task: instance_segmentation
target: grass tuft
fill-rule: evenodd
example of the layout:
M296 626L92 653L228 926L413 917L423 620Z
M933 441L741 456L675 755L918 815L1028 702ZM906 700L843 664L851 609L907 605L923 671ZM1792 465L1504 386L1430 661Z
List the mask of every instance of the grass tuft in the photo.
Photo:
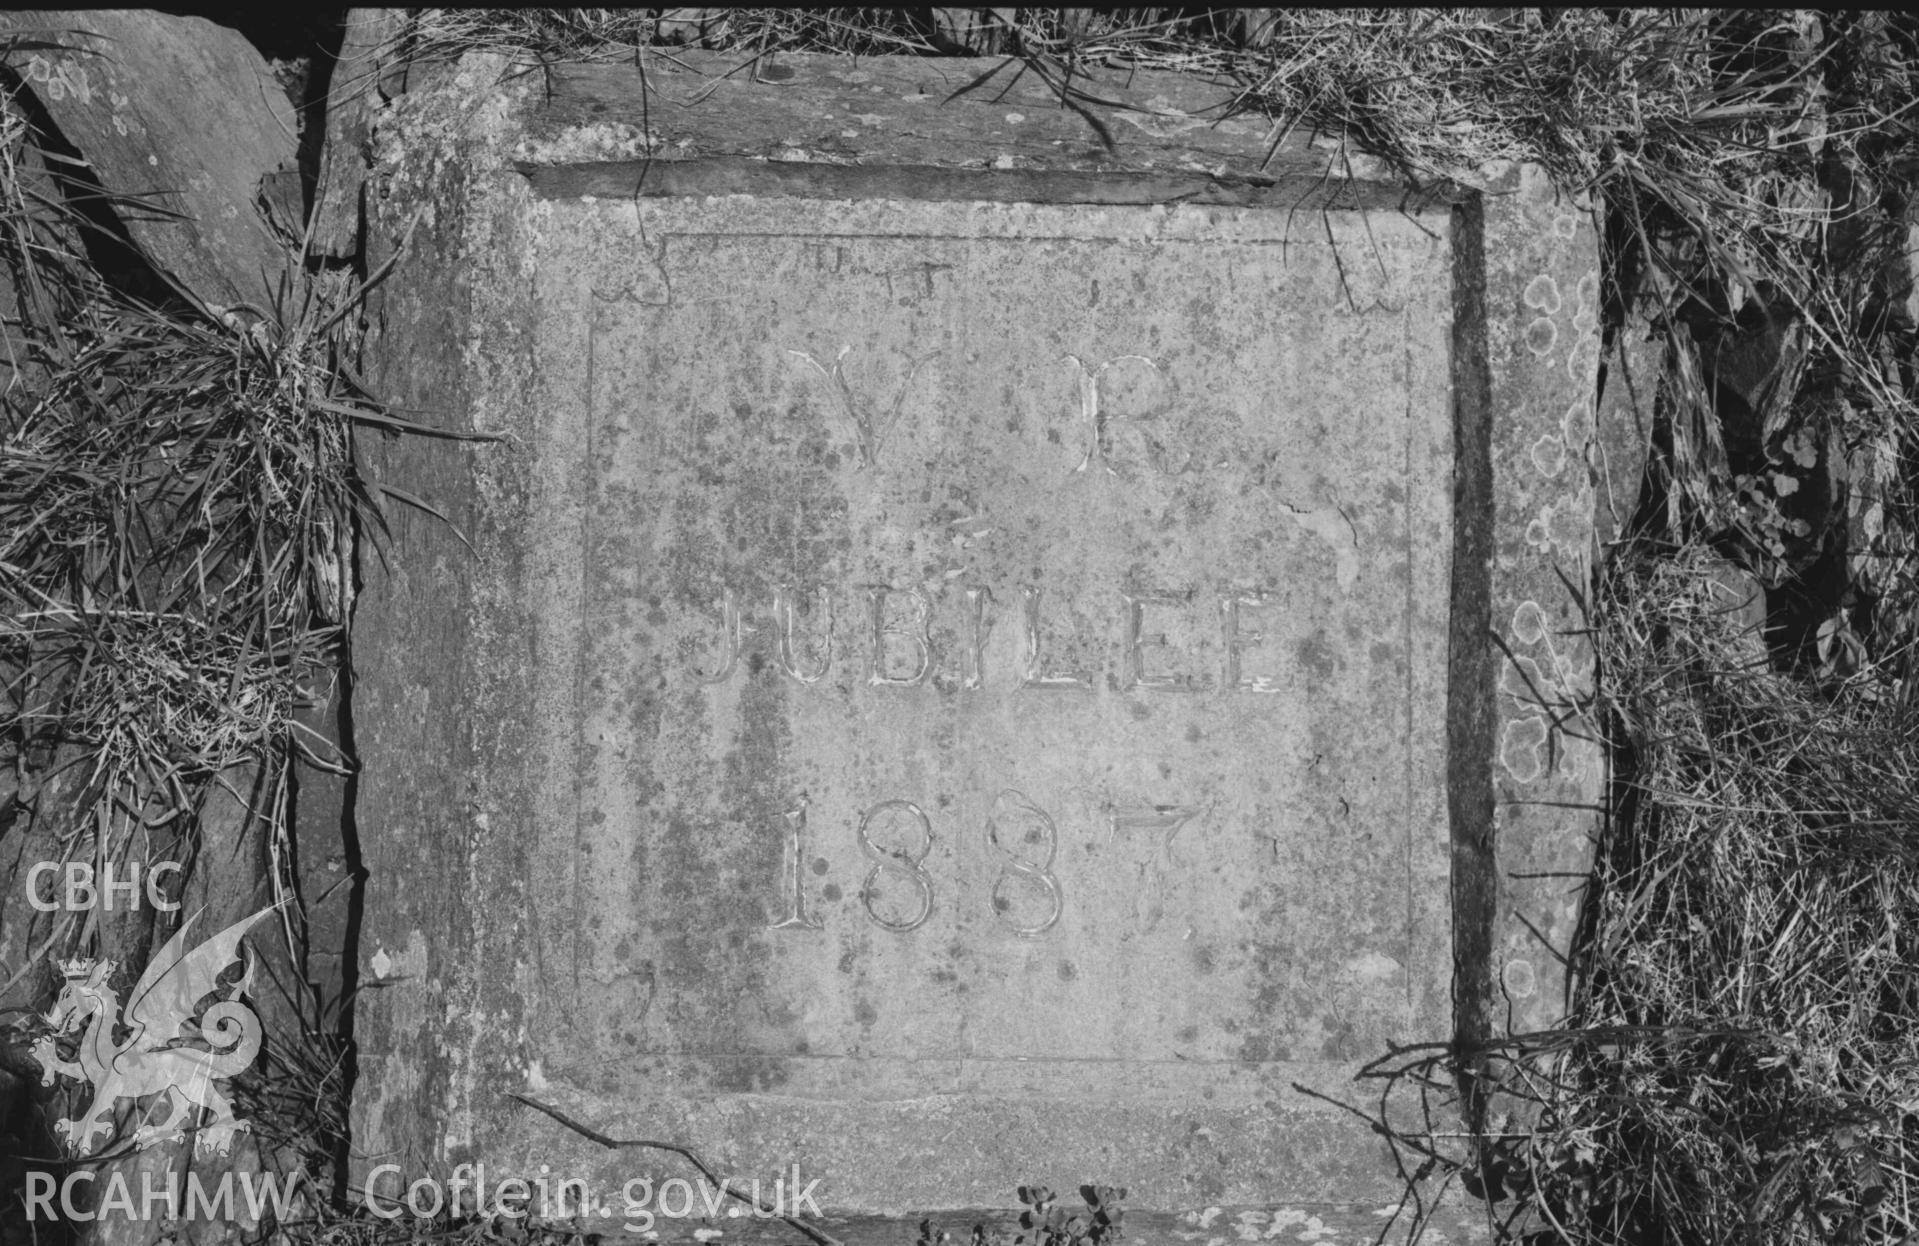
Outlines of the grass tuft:
M323 297L283 307L277 320L211 320L182 306L155 308L111 288L71 255L45 246L45 218L61 206L16 200L16 212L0 215L0 255L18 289L47 293L46 303L21 317L20 383L0 397L0 663L5 672L0 737L11 756L26 758L71 745L84 749L88 792L75 826L153 824L192 812L201 789L224 771L249 762L278 771L299 758L338 768L342 761L296 726L296 713L321 701L339 656L352 595L350 535L373 514L351 461L350 427L368 399L344 379L333 341L315 330L334 310ZM13 169L0 166L0 189L20 186Z
M345 652L357 535L378 532L379 512L353 466L352 431L360 423L390 428L395 422L352 377L348 328L365 289L308 269L291 253L274 307L209 309L178 287L143 299L96 266L104 214L44 151L29 116L0 83L0 310L8 353L0 365L0 755L9 824L19 811L61 864L179 862L182 891L207 864L198 819L223 787L248 811L248 833L265 835L266 879L222 877L235 890L260 882L293 912L279 926L303 930L294 896L287 793L296 764L343 770L349 762L300 720L327 700ZM27 1041L57 979L50 962L82 953L109 957L137 975L147 952L144 924L103 920L97 910L36 914L8 909L10 933L29 954L7 964L0 991L24 1006L8 1023L8 1073L20 1073ZM281 1155L304 1156L286 1136L338 1137L345 1099L338 1073L290 1076L288 1062L337 1055L338 1040L296 972L279 983L306 1032L271 1034L265 1061L287 1077L255 1084L256 1127ZM303 947L255 958L272 972L305 963ZM283 1091L310 1084L312 1099Z
M1698 549L1634 552L1609 570L1594 619L1604 682L1598 710L1614 724L1622 783L1589 887L1585 930L1574 965L1578 989L1568 1022L1550 1032L1513 1036L1480 1053L1437 1048L1392 1053L1367 1071L1388 1101L1407 1093L1424 1102L1430 1124L1396 1139L1409 1165L1431 1161L1428 1181L1457 1180L1486 1201L1504 1240L1587 1244L1901 1242L1919 1231L1919 841L1919 717L1866 674L1832 688L1777 669L1725 586L1718 555ZM1433 1105L1457 1100L1457 1075L1466 1066L1493 1079L1492 1114L1476 1137L1449 1136Z

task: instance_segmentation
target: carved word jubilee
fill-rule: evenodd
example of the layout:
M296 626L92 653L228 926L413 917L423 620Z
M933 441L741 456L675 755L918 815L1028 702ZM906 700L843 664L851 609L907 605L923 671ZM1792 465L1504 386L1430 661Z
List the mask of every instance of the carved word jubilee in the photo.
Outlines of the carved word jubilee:
M1202 671L1170 652L1165 634L1147 630L1169 616L1165 612L1201 609L1192 592L1122 591L1116 603L1123 621L1121 690L1188 692L1218 690L1278 691L1275 679L1241 670L1244 651L1261 645L1264 637L1245 616L1274 605L1264 591L1225 588L1216 599L1220 656L1216 670ZM909 688L933 682L938 658L932 632L933 603L922 589L875 586L863 590L864 680L873 687ZM1147 397L1139 417L1165 411L1171 396L1159 365L1143 355L1120 355L1091 367L1074 355L1064 358L1078 372L1079 414L1089 433L1086 451L1075 472L1122 478L1109 453L1109 430L1116 415L1106 387L1115 368ZM803 626L801 596L791 585L780 585L770 601L775 668L797 682L810 685L827 678L836 659L848 658L846 640L835 632L832 597L818 587ZM912 362L889 412L883 416L854 392L842 369L849 345L829 365L802 351L787 351L827 380L843 417L856 434L861 468L876 466L886 434L897 421L906 391L928 357ZM1050 669L1042 649L1041 588L1020 589L1025 645L1017 687L1025 689L1093 691L1095 673L1082 669ZM982 688L993 593L983 586L965 589L957 685L968 690ZM720 634L697 677L705 683L723 683L735 673L749 630L734 591L727 589L720 605Z
M1274 605L1263 590L1227 590L1216 603L1222 657L1218 674L1164 670L1166 634L1148 631L1148 610L1191 610L1198 608L1192 593L1120 592L1123 672L1116 685L1123 691L1199 692L1212 690L1270 692L1280 689L1273 677L1244 671L1244 651L1263 645L1264 636L1245 615ZM872 587L865 590L863 677L869 686L907 688L930 682L938 660L932 634L933 603L921 589ZM800 684L813 685L826 678L841 650L834 623L831 595L823 588L815 592L811 640L801 635L795 590L783 585L776 589L771 603L775 668ZM1019 689L1091 692L1095 687L1093 672L1082 669L1051 670L1043 647L1041 621L1042 589L1021 589L1024 643ZM990 589L966 588L958 686L970 690L984 687ZM708 670L693 669L703 683L721 683L733 677L749 630L734 592L725 591L720 608L720 635ZM904 624L889 607L895 597L909 606L912 621Z

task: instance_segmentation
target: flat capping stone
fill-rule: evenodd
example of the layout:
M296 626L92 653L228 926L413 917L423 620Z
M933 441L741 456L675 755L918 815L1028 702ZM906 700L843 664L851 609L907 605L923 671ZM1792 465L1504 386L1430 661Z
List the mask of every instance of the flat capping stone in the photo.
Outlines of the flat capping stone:
M1461 201L1472 192L1447 180L1416 186L1373 159L1244 110L1242 86L1181 73L1096 67L1057 81L1011 58L853 58L819 54L789 54L743 61L733 53L646 54L637 64L544 66L545 93L529 115L513 161L540 198L752 195L1112 205L1197 204L1312 210L1402 209L1413 213Z
M1451 184L1426 189L1392 182L1294 174L1268 178L1238 178L1201 174L956 168L927 165L880 166L768 160L743 157L716 157L685 160L635 160L555 165L515 162L536 196L546 199L609 198L660 198L746 195L825 199L863 199L1142 206L1191 204L1297 211L1396 210L1415 214L1462 202L1473 193Z

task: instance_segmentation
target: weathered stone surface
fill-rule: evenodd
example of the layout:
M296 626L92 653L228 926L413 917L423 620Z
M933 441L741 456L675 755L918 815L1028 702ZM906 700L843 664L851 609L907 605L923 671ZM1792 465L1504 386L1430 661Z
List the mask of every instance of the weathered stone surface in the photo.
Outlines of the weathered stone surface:
M0 14L0 31L33 32L35 40L59 46L23 54L16 69L62 134L82 153L102 187L114 195L139 197L151 206L143 210L116 201L115 208L134 240L201 301L223 307L242 302L269 307L284 270L284 253L255 208L261 177L292 164L297 148L293 111L258 53L239 33L200 18L136 11L96 11L17 11Z
M1074 76L1069 107L1040 75L1003 60L864 58L787 53L747 74L727 54L684 52L669 63L552 66L546 73L548 97L514 142L513 153L530 174L560 176L573 165L630 167L629 196L641 182L641 162L658 166L735 156L816 169L873 166L908 174L940 169L1184 176L1197 186L1306 189L1326 180L1327 157L1298 132L1287 134L1255 117L1229 114L1242 93L1238 84L1161 71L1096 70ZM1355 155L1350 178L1333 179L1340 189L1392 204L1422 197L1380 177L1376 162Z
M1904 214L1906 219L1900 223L1902 235L1894 255L1887 263L1884 276L1890 311L1899 326L1909 331L1919 327L1919 222L1914 219L1919 213L1909 205Z
M359 1145L412 1177L479 1160L492 1172L578 1176L607 1198L660 1157L602 1150L505 1096L523 1092L615 1137L680 1141L746 1180L801 1166L824 1206L852 1213L1007 1205L1020 1183L1112 1182L1204 1240L1223 1206L1317 1210L1337 1240L1368 1240L1400 1186L1379 1140L1322 1101L1391 1041L1444 1040L1500 976L1515 997L1552 994L1549 958L1508 936L1522 918L1563 939L1562 898L1501 876L1584 847L1585 814L1512 814L1530 796L1497 777L1504 719L1536 710L1501 693L1494 629L1571 681L1585 669L1539 576L1591 565L1592 227L1517 174L1504 196L1397 211L1398 188L1361 183L1299 220L1280 203L1079 202L1091 163L1057 159L1021 185L899 177L858 198L829 170L742 194L733 120L771 115L762 101L672 112L687 144L672 181L586 198L534 170L624 158L617 136L572 134L579 97L540 101L473 58L446 85L412 92L384 118L371 202L388 237L424 208L436 225L388 287L381 359L395 399L513 439L509 447L368 443L368 467L445 505L474 552L432 521L398 514L389 566L363 598L354 725L366 766L357 814L370 870L361 974ZM1203 157L1159 138L1114 160L1133 179L1203 167ZM834 167L886 172L887 136ZM1589 765L1552 790L1591 804L1599 777ZM864 62L886 81L952 71ZM1462 923L1481 962L1454 967ZM703 89L687 78L657 88L690 103ZM1257 160L1261 134L1223 158Z
M386 100L401 91L405 68L394 63L394 46L404 31L404 10L362 7L349 10L343 24L342 43L328 80L326 98L326 131L316 184L319 189L312 211L311 245L316 253L343 258L358 256L364 219L363 193L373 125Z
M1410 894L1444 887L1443 736L1418 726L1442 718L1451 448L1445 219L1334 220L1331 239L1289 239L1286 213L1188 209L672 201L541 205L539 351L589 386L547 401L553 442L579 445L584 579L553 623L580 617L577 818L542 826L533 883L545 1012L571 1034L538 1056L549 1082L705 1133L713 1094L915 1104L842 1109L887 1126L842 1142L848 1201L1004 1198L1014 1168L1107 1155L1154 1204L1332 1196L1372 1147L1295 1099L1293 1081L1335 1092L1355 1061L1399 1035L1444 1030L1447 933L1444 905L1422 910ZM954 1096L946 1129L983 1142L1030 1096L1063 1104L1019 1149L902 1173L875 1154L906 1135L927 1096ZM1152 1100L1208 1122L1222 1153L1204 1178L1177 1176L1176 1135ZM828 1109L785 1107L749 1133L790 1133ZM652 252L644 286L604 259ZM1340 247L1367 287L1339 296ZM1103 1105L1116 1066L1131 1085Z
M23 331L24 311L11 274L0 270L0 392L11 394L18 388L37 383L44 370L29 361L30 339ZM18 171L17 175L30 186L44 183L45 175L31 148L25 141L26 121L10 99L0 103L0 141L7 145L5 156Z
M1461 973L1455 985L1460 1035L1471 1040L1545 1030L1565 1015L1567 981L1563 957L1577 921L1605 784L1606 758L1598 724L1589 717L1595 661L1583 609L1595 557L1594 522L1606 448L1628 436L1612 423L1602 433L1596 423L1597 368L1600 356L1600 280L1594 227L1589 211L1554 195L1541 170L1519 168L1461 212L1463 273L1454 324L1461 396L1451 725L1455 927Z
M656 22L656 36L663 44L702 44L713 35L724 20L725 9L704 7L682 7L662 10Z
M1612 343L1604 361L1604 383L1599 392L1595 431L1588 462L1597 486L1596 540L1602 549L1623 538L1640 507L1664 367L1666 348L1664 339L1642 316L1630 315Z
M920 21L933 45L945 53L971 56L988 55L998 51L1005 28L996 22L990 9L954 7L935 7L923 11Z

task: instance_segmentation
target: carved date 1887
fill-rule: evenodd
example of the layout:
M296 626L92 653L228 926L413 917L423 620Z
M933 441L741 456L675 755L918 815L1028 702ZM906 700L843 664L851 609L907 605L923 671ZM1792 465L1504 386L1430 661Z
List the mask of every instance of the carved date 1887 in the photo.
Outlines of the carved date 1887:
M1018 790L1008 788L997 794L979 831L997 866L985 890L992 913L1005 928L1025 939L1053 929L1065 912L1065 892L1053 869L1060 837L1052 815ZM858 849L871 864L859 893L861 905L872 924L895 934L909 934L925 924L936 906L936 883L924 865L938 841L933 822L918 804L902 798L874 802L860 814L854 833ZM1110 829L1162 831L1149 867L1143 867L1136 931L1156 929L1163 915L1173 839L1201 811L1176 805L1109 809ZM820 917L808 913L802 865L809 852L805 797L783 816L786 834L781 884L784 917L767 925L767 930L823 930Z

